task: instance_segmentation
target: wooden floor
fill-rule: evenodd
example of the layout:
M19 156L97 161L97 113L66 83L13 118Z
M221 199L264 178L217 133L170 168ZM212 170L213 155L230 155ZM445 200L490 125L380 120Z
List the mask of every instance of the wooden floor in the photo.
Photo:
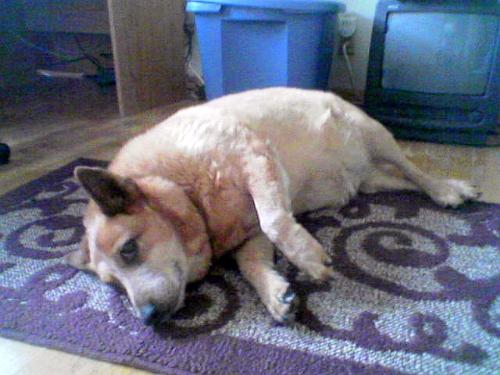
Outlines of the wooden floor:
M12 160L10 164L0 167L0 194L12 189L42 175L79 157L110 159L124 140L165 118L180 108L192 103L185 102L151 111L135 117L120 119L113 88L102 90L83 82L71 86L63 85L42 86L33 92L11 93L0 98L0 142L6 142L12 147ZM500 149L487 148L483 149L412 142L401 142L401 146L414 162L423 169L438 176L469 179L479 186L483 194L482 200L500 203ZM144 372L126 367L115 365L57 351L0 338L0 375L19 374L139 374Z

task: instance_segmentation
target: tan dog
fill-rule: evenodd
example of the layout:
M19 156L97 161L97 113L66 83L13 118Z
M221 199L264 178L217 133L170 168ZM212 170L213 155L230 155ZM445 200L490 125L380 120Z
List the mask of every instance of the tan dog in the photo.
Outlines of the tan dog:
M77 167L76 176L92 199L83 220L87 231L80 250L67 256L69 263L79 268L93 271L105 282L116 282L123 286L139 316L148 324L155 324L166 319L182 306L187 283L203 278L207 272L212 258L233 250L242 274L254 287L274 319L281 321L288 320L294 295L285 279L273 269L273 244L292 262L315 281L326 281L332 274L329 257L322 247L294 218L294 214L323 207L345 205L358 191L369 192L400 189L422 190L441 206L456 206L477 196L475 189L464 181L437 179L422 172L406 159L389 132L380 124L352 105L330 93L282 88L273 88L232 95L181 111L125 145L107 169ZM385 172L387 163L397 167L406 178L396 177Z

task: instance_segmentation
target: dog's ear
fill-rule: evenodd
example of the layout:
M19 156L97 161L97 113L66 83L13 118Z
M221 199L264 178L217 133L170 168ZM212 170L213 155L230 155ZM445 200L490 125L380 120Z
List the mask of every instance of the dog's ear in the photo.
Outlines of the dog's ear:
M64 261L69 265L81 270L91 271L90 266L89 268L90 260L88 242L87 236L85 234L82 238L79 249L70 253L66 254L64 257Z
M133 213L135 207L141 204L143 200L143 195L135 182L130 178L125 178L114 174L102 168L78 167L75 170L75 176L90 196L97 204L103 213L107 216L111 217L120 214L128 214Z
M142 192L143 192L148 205L158 212L173 225L177 233L185 245L189 254L195 254L201 250L210 246L208 239L205 222L199 211L181 187L171 181L158 177L148 177L137 181Z

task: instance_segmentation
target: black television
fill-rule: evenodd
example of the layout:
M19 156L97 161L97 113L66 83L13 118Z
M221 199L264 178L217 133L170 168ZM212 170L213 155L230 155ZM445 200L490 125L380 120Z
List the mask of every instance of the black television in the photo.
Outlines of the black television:
M474 145L487 145L495 136L498 129L500 86L500 60L499 56L500 30L500 6L498 1L477 1L415 0L411 1L381 0L377 5L373 28L365 94L365 110L388 127L397 138L416 139L435 142Z

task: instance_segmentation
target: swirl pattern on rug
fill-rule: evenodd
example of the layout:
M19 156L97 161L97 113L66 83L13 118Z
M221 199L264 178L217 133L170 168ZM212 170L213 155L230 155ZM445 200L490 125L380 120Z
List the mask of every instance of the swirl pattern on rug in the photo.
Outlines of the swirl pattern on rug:
M60 257L76 248L83 232L81 217L86 201L86 196L71 176L75 165L104 165L96 161L81 159L0 198L0 334L7 337L164 373L197 373L342 374L407 373L430 374L491 374L500 371L500 238L500 206L475 202L457 210L440 209L422 195L402 192L359 196L343 209L326 209L302 215L299 220L328 250L334 259L335 279L327 285L319 286L304 280L294 267L278 255L277 268L288 276L300 298L297 321L289 326L274 324L252 288L244 281L231 258L221 259L204 281L189 286L185 308L169 323L156 330L145 326L135 317L125 296L92 276L64 265Z

